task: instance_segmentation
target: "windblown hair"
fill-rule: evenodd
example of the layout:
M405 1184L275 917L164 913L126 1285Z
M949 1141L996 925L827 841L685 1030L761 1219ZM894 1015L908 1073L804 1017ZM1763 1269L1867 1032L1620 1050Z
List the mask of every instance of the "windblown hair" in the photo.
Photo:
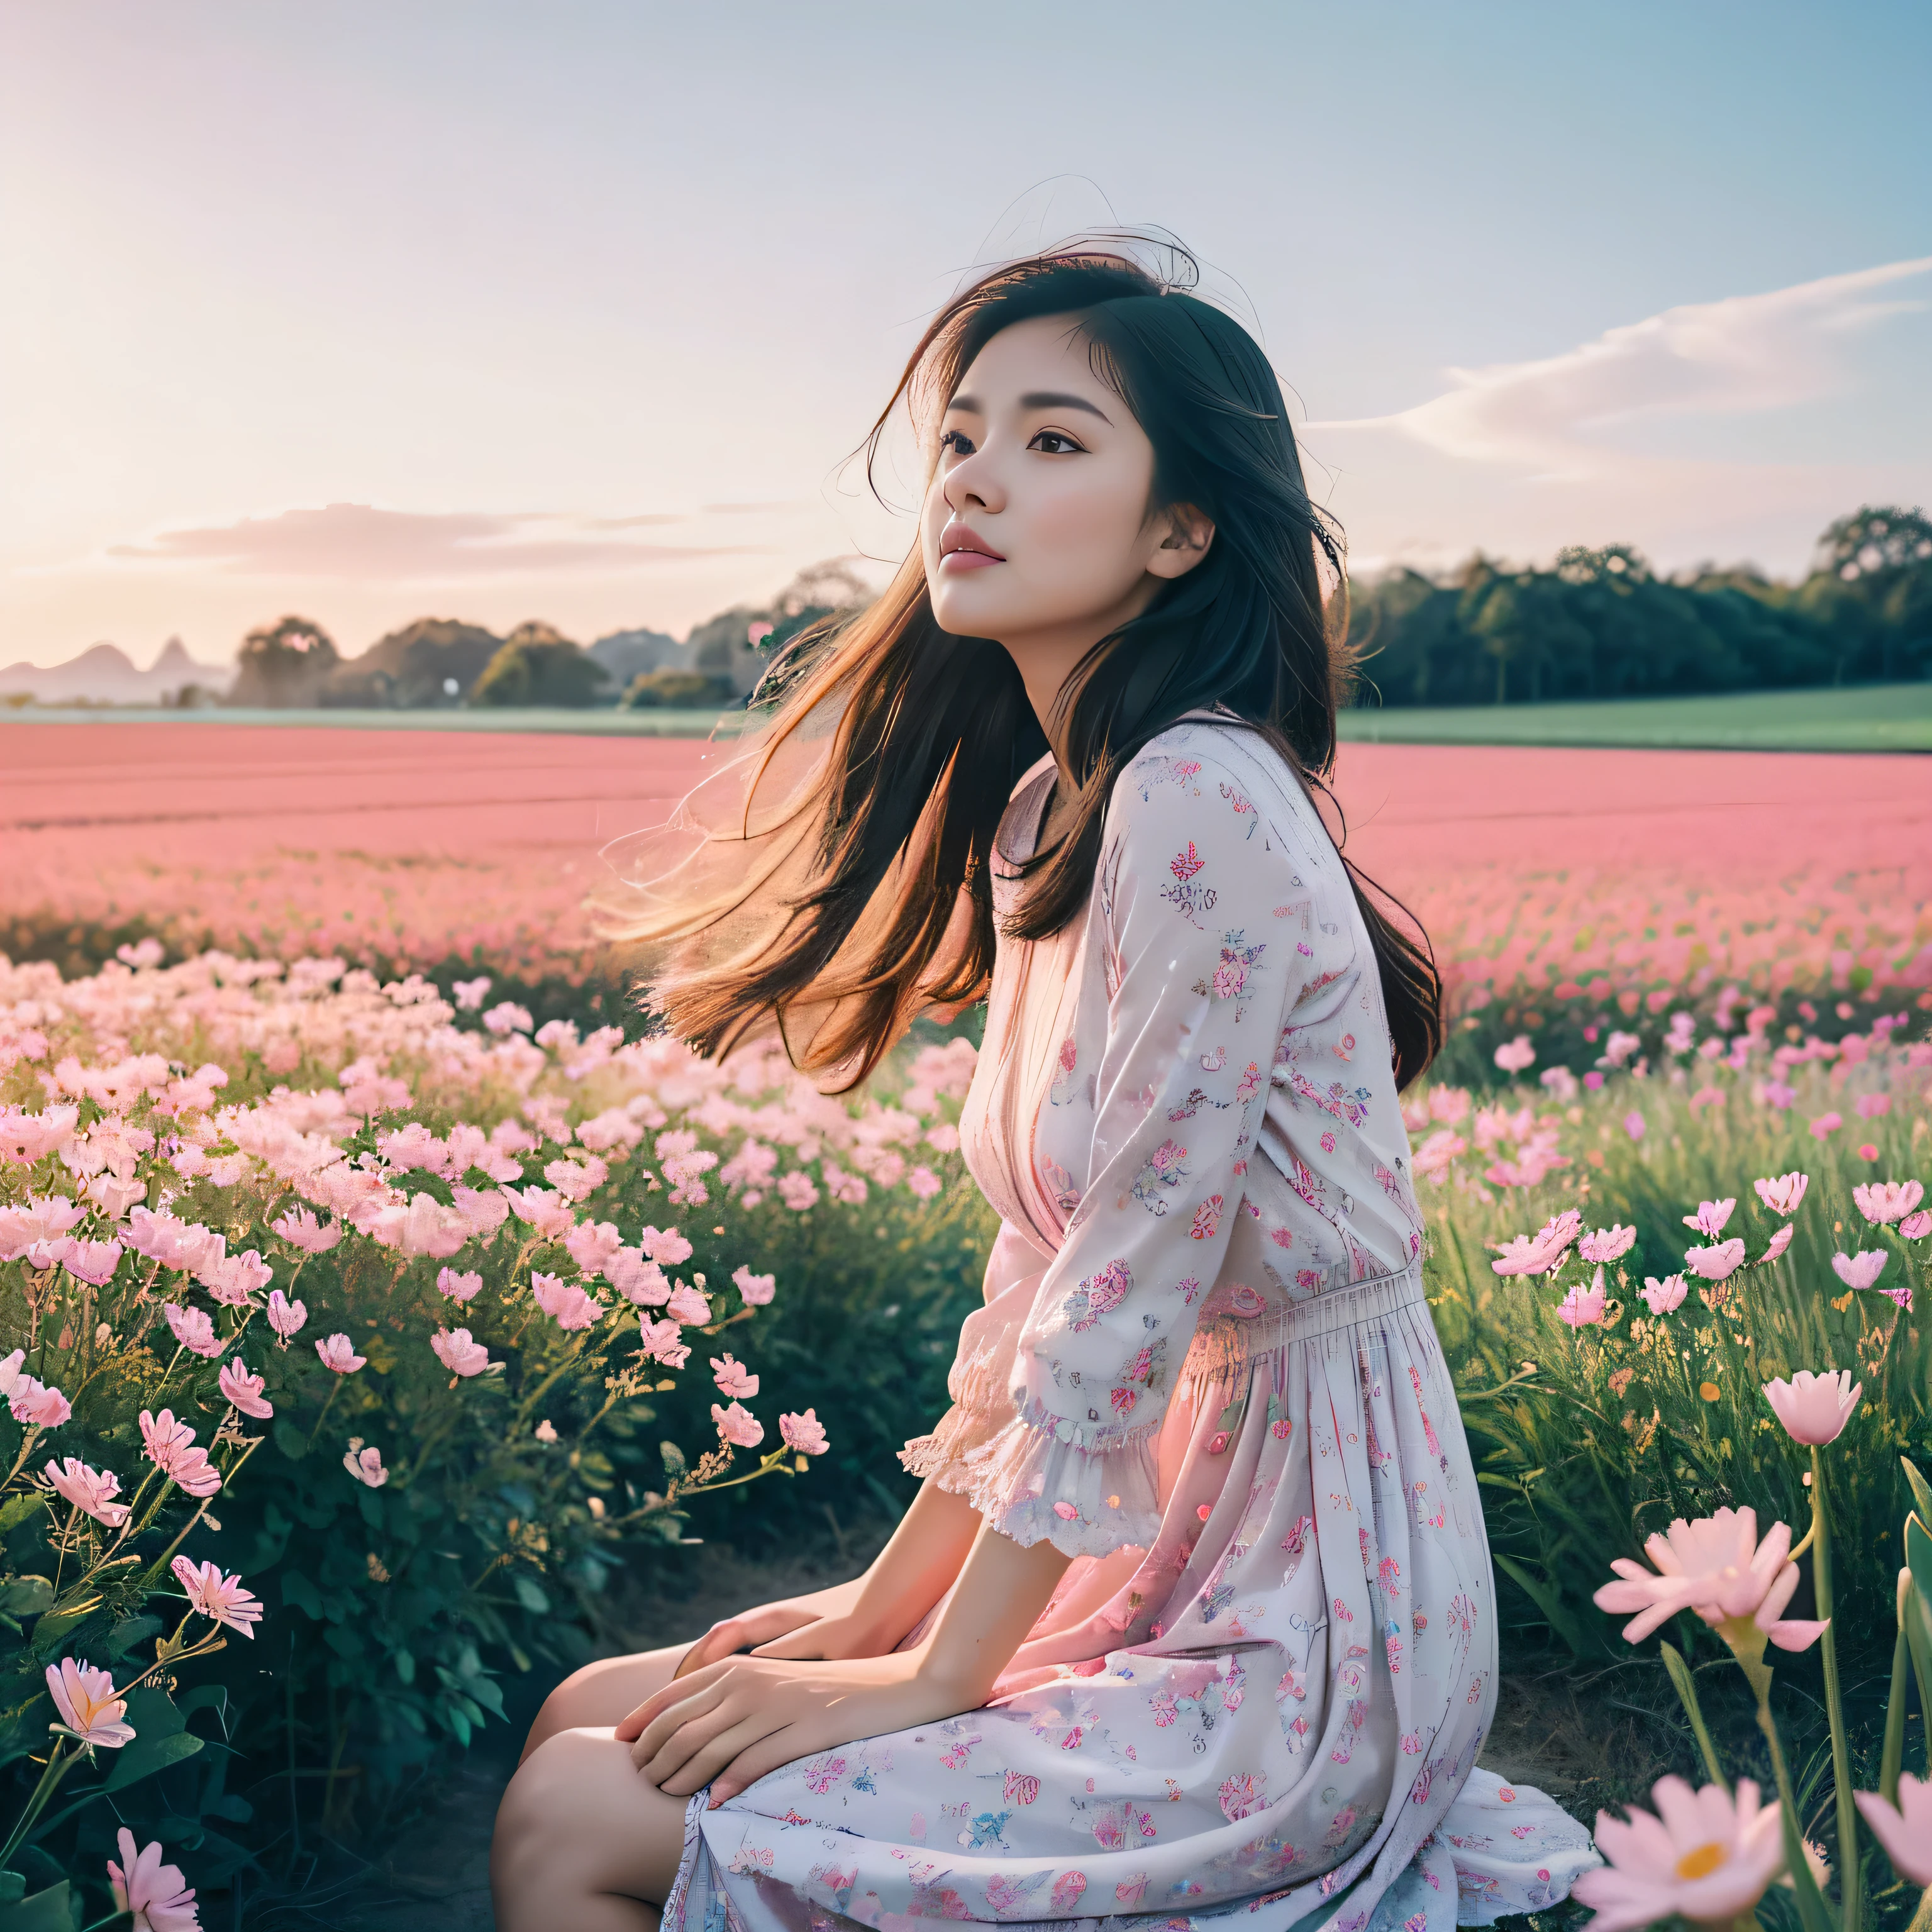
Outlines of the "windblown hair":
M646 995L679 1036L711 1054L776 1029L797 1064L849 1088L867 1076L921 1008L957 1009L984 994L996 946L988 856L1016 778L1048 748L1015 664L998 642L948 634L937 624L916 547L883 595L859 614L801 633L774 663L757 697L777 708L747 764L740 821L724 835L746 845L734 878L706 890L686 879L612 936L673 944ZM932 462L938 419L974 357L998 332L1034 317L1063 316L1150 438L1156 458L1150 512L1191 504L1216 527L1207 556L1084 655L1064 688L1049 728L1078 794L1069 831L1029 867L1009 936L1036 940L1062 928L1086 902L1100 857L1105 811L1116 780L1148 742L1189 712L1214 706L1276 746L1312 799L1334 768L1337 704L1351 677L1344 548L1339 530L1309 496L1278 380L1256 340L1226 312L1189 292L1196 278L1191 258L1173 250L1160 278L1119 256L1052 253L1001 267L952 298L928 327L864 446L868 476L894 409L908 405ZM1442 1045L1442 986L1426 938L1391 920L1343 855L1379 967L1399 1087L1415 1078ZM752 794L784 794L777 820L754 831ZM790 789L774 780L815 739L824 748ZM790 862L758 854L788 834Z

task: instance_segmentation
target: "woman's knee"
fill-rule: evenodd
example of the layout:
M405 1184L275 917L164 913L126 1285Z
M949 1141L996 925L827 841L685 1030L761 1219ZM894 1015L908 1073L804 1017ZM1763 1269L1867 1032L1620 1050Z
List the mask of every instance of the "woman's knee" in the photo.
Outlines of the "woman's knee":
M520 1761L526 1760L538 1748L563 1730L585 1727L613 1726L670 1679L686 1646L598 1660L573 1672L549 1694L532 1725Z

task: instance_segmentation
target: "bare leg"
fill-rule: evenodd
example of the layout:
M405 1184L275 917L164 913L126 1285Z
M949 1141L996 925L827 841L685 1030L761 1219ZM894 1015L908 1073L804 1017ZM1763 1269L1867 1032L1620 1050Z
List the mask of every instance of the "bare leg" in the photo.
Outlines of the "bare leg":
M519 1762L527 1760L540 1745L562 1730L587 1727L610 1729L670 1681L678 1664L691 1646L685 1644L638 1654L600 1660L575 1671L550 1694L532 1726Z
M498 1810L490 1860L492 1892L499 1932L656 1932L682 1856L686 1799L668 1796L645 1780L632 1762L631 1748L600 1727L567 1729L554 1734L530 1755L510 1783Z

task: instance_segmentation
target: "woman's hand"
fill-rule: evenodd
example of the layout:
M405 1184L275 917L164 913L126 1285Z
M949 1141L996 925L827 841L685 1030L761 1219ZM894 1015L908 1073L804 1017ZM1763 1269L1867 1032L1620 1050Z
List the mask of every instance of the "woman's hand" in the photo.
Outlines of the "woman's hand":
M632 1758L648 1781L671 1796L687 1797L710 1784L713 1807L786 1763L836 1746L950 1717L975 1707L980 1688L935 1669L925 1646L915 1650L855 1660L810 1660L734 1658L707 1666L653 1694L616 1727L616 1739L632 1744Z
M679 1663L674 1682L734 1654L785 1638L807 1648L790 1649L785 1654L802 1657L838 1657L862 1654L856 1650L832 1647L853 1640L857 1634L845 1628L848 1616L866 1581L864 1574L843 1583L752 1608L713 1624ZM820 1648L809 1648L818 1626L839 1626L837 1636L828 1628Z

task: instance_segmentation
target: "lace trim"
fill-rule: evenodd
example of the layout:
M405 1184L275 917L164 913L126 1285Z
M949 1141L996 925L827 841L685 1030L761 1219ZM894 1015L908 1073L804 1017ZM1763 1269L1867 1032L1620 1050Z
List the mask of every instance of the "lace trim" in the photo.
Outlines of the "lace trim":
M1089 1450L1060 1437L1058 1430L1017 1415L964 1458L971 1504L994 1528L1027 1548L1045 1540L1068 1556L1102 1556L1126 1545L1150 1546L1160 1527L1154 1424L1108 1447Z
M1007 1417L981 1407L956 1403L926 1435L908 1439L898 1456L907 1472L922 1480L932 1479L943 1491L966 1495L972 1486L972 1478L965 1465L968 1455L992 1440L1006 1424Z

